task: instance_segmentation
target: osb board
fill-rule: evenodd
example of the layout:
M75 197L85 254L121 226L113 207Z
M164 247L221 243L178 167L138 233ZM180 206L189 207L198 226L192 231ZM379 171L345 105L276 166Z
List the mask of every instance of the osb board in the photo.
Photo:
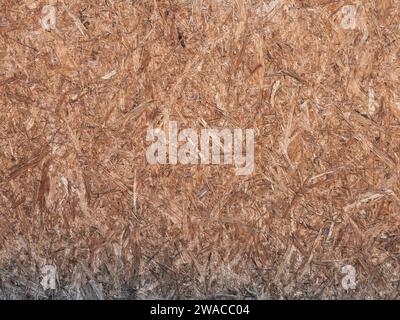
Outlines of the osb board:
M132 0L68 1L2 0L0 4L0 236L0 297L37 299L118 298L399 298L399 203L400 121L399 56L400 1L392 0L335 1L177 0ZM255 128L255 170L251 176L235 176L232 166L168 165L149 166L145 157L147 127L163 127L170 120L178 121L180 127ZM44 264L57 267L57 290L44 290L40 284ZM46 31L41 27L42 7L49 4L56 8L56 28ZM356 270L356 289L343 289L341 267L351 264ZM343 5L357 6L355 28L343 28Z

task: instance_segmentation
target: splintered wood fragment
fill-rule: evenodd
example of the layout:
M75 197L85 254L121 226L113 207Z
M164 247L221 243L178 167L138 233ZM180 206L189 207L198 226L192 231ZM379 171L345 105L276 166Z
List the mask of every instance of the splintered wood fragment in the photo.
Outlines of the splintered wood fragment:
M344 207L344 211L348 211L353 208L357 207L362 204L370 201L377 200L391 193L390 191L382 191L384 192L372 193L373 192L368 192L360 196L359 200L355 201L355 202Z
M49 173L48 175L50 164L50 160L47 160L43 165L41 176L40 184L37 197L37 200L39 204L40 209L43 210L45 209L45 203L47 194L48 195L50 188L50 182Z
M4 80L0 81L0 86L3 86L11 83L19 79L18 78L17 76L13 76L11 77L10 77Z
M208 193L209 189L207 185L205 186L197 193L197 197L200 199L202 198Z
M293 71L287 70L288 71L283 70L285 71L281 71L280 73L285 76L288 76L303 84L304 84L308 83L297 74Z
M150 100L140 104L140 105L136 107L130 112L120 117L116 120L116 124L121 124L119 123L124 122L132 118L135 119L141 115L151 104L153 101L154 100Z
M68 7L65 3L66 2L62 1L63 7L63 8L68 15L69 16L70 16L77 28L80 32L81 34L87 38L89 38L85 30L86 30L85 26L82 23L79 18L75 16L75 15L71 13Z
M113 70L111 71L105 75L100 78L103 80L108 80L114 77L117 73L117 71L115 70Z
M273 110L275 107L275 96L277 92L279 89L280 85L280 81L278 80L276 81L275 81L273 85L271 94L270 99L270 104Z
M293 243L290 243L280 264L277 269L276 275L275 275L274 279L274 283L278 283L280 278L282 274L289 264L293 253L294 253L295 249Z
M358 132L355 136L355 137L361 144L362 148L367 151L373 153L381 160L390 168L392 169L396 167L395 163L394 162L390 157L390 156L383 151L379 149L363 135L359 133Z
M137 210L137 171L135 168L134 174L133 191L133 206L135 213Z
M21 163L16 165L11 168L11 172L8 176L7 180L11 180L14 179L29 169L30 169L39 165L42 160L43 159L47 156L49 152L48 148L45 148L44 151L38 154L31 158L31 160L24 162Z

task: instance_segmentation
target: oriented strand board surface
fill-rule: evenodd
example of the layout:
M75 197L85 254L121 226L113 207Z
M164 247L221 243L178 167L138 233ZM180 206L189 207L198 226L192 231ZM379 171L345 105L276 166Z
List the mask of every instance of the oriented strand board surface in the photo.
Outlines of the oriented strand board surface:
M69 1L1 0L0 11L0 297L5 298L218 298L399 298L400 275L400 179L400 110L399 67L400 1L392 0L335 1L327 0L231 0L73 0ZM174 119L181 128L255 128L255 169L253 175L235 176L232 166L168 165L150 166L146 161L146 132L149 127L162 127ZM45 264L57 267L56 290L44 290L41 284ZM345 291L342 283L346 275L341 272L346 264L355 267L356 287ZM46 4L56 9L56 21L41 19L52 12Z

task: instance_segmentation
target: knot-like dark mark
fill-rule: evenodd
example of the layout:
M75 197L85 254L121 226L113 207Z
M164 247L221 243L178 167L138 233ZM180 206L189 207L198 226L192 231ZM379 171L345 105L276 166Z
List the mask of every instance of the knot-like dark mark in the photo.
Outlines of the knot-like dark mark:
M182 32L178 29L177 29L179 43L183 49L184 48L186 47L185 42L184 36Z

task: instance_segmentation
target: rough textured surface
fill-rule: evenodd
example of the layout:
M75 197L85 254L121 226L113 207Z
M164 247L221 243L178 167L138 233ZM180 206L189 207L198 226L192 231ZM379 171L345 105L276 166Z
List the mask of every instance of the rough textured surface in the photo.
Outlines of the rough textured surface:
M400 2L392 0L335 1L177 0L81 0L69 1L1 0L0 11L0 298L47 298L82 299L149 298L399 298L400 272L400 184L400 113L399 64ZM149 166L145 159L147 127L163 127L170 120L178 121L180 127L255 128L255 170L251 176L235 176L232 166ZM44 291L40 283L44 264L57 266L57 289ZM343 290L341 268L345 265L355 266L357 284L355 290ZM56 8L56 27L45 32L41 24L43 6L50 4ZM355 25L346 20L345 5L357 6Z

